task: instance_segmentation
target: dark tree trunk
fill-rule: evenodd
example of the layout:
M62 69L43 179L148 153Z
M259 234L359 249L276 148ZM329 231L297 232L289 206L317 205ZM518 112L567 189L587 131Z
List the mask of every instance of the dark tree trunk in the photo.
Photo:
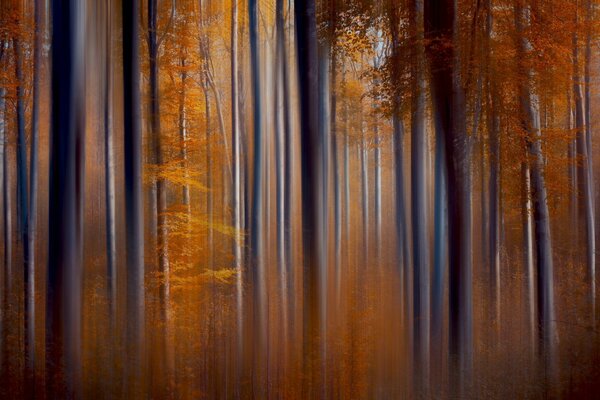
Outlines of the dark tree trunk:
M470 158L470 147L466 127L464 91L460 76L460 55L455 47L447 44L456 42L457 38L455 7L455 0L436 0L426 4L425 13L425 26L426 38L431 43L428 49L431 62L432 80L431 86L435 118L440 118L440 132L445 138L445 151L448 181L447 189L448 201L449 270L449 348L451 365L450 370L454 375L451 381L454 393L461 394L463 383L468 382L472 365L472 274L471 229Z
M303 398L314 398L319 396L321 357L320 347L321 321L320 308L322 297L320 279L321 270L319 260L321 242L320 233L319 208L322 201L318 188L322 182L323 166L320 148L318 97L319 90L318 63L318 51L315 0L295 0L297 46L300 100L300 138L302 201L303 282Z
M127 374L130 384L128 391L132 396L141 396L144 391L144 385L142 381L142 365L144 350L144 331L145 317L144 294L144 242L143 219L142 164L142 138L140 114L141 110L139 87L140 76L139 55L139 0L123 1L123 74L124 96L124 145L126 229L127 277L127 298L126 313L127 317L126 338L128 361L126 366Z
M52 1L52 61L51 92L52 96L49 204L49 238L48 271L46 297L46 375L47 398L81 398L81 329L82 229L83 221L82 214L84 181L84 99L83 40L78 39L84 32L81 4L77 1L56 1Z

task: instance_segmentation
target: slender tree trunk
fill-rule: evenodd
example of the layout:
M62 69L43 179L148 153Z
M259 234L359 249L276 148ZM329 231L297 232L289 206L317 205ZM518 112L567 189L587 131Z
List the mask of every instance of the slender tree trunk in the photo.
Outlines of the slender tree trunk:
M248 328L254 330L250 336L253 349L253 354L248 353L254 366L252 371L253 383L258 392L253 394L261 394L263 387L261 379L264 375L262 370L263 362L264 338L262 334L266 319L265 312L264 239L264 178L265 174L264 163L265 159L264 150L262 105L262 91L260 75L259 16L259 6L257 0L250 0L248 7L249 13L249 23L251 74L253 101L254 164L253 175L252 208L250 224L251 228L251 266L248 276L249 280L248 284L252 291L251 301L252 307L251 318Z
M134 397L143 395L144 389L142 366L144 351L144 333L145 317L144 294L144 242L143 219L142 165L142 138L140 114L141 110L139 87L140 76L139 55L139 0L132 0L122 2L123 24L123 53L124 131L125 197L127 273L126 323L127 363L127 376L130 383L127 393Z
M28 262L27 258L29 254L27 247L29 243L28 238L28 205L27 154L25 131L25 101L22 52L19 38L15 38L13 41L15 56L15 66L17 86L16 88L17 104L16 123L17 121L17 146L16 159L17 163L16 167L17 175L17 201L18 223L21 243L23 247L24 267L24 273L26 274L28 270Z
M12 207L11 188L11 179L8 146L7 124L6 90L0 87L0 111L2 115L0 131L1 136L2 154L3 209L3 227L4 263L3 278L4 282L2 298L2 329L0 339L2 342L2 351L0 355L1 359L0 361L2 369L1 373L3 379L8 371L8 357L9 347L7 343L7 335L9 331L9 326L7 315L12 289L12 271L13 249Z
M294 35L292 31L286 36L285 31L289 26L289 21L287 18L283 21L283 26L281 30L282 40L281 56L282 62L281 68L282 70L281 82L282 88L281 92L283 100L283 109L284 161L284 197L285 201L284 212L284 241L288 282L287 282L289 298L287 305L289 309L288 314L288 320L292 322L295 321L295 309L296 305L295 296L295 274L293 250L293 234L292 230L293 216L293 209L294 199L292 195L294 179L294 153L293 151L294 139L291 123L290 96L290 82L288 58L289 37ZM295 341L294 329L290 329L290 343ZM288 9L292 7L288 0ZM287 15L291 14L289 9Z
M394 146L394 163L396 224L397 248L400 270L400 277L401 281L404 324L406 328L407 350L412 348L412 332L410 320L411 310L410 288L411 282L410 275L410 251L405 187L404 156L404 127L401 115L401 95L398 90L394 95L392 107L392 115ZM399 67L402 57L400 50L400 22L399 9L391 4L388 11L390 19L391 43L391 57L393 68L391 72L393 81L396 85L400 85L402 72Z
M550 385L552 385L557 376L557 369L556 346L558 339L556 327L556 315L554 301L553 261L549 213L547 201L547 194L543 169L544 165L541 142L541 129L539 109L540 104L539 99L532 82L534 75L533 70L522 68L523 75L528 79L521 85L520 101L526 128L529 134L527 141L527 147L531 162L531 181L533 208L534 227L536 243L537 281L537 313L538 335L540 342L540 348ZM531 51L531 45L522 32L530 23L530 9L516 6L515 13L517 29L521 36L519 42L519 56L521 60Z
M500 227L501 223L500 210L500 136L500 119L497 112L497 99L495 90L491 88L490 101L490 105L491 109L489 113L488 127L489 143L489 172L488 193L489 197L488 246L483 250L489 252L488 258L490 269L490 283L492 304L494 315L496 322L496 329L499 330L500 322Z
M416 390L426 397L429 378L429 340L430 328L429 324L430 294L430 269L428 208L429 202L427 198L426 177L427 149L425 125L425 68L423 34L423 19L424 5L422 0L415 0L410 7L411 19L411 30L416 37L415 50L415 59L411 65L412 82L411 127L411 174L413 258L413 321L414 353Z
M115 208L115 170L112 105L113 84L112 61L112 7L111 0L107 0L106 4L105 15L106 22L105 27L105 36L104 105L104 145L105 167L105 206L107 271L107 295L109 319L109 335L113 339L117 334L116 328L117 324L117 282ZM110 341L109 356L110 362L109 369L112 373L115 367L115 354L114 349L117 343L114 339Z
M179 123L180 145L180 153L185 181L182 191L182 202L186 210L186 213L188 217L188 224L191 214L190 191L190 186L188 183L189 176L188 169L188 147L187 112L186 103L187 67L186 63L187 59L186 54L182 54L180 61L180 65L182 69L180 76L181 78L181 89L179 109Z
M321 247L324 239L321 234L319 217L322 197L319 190L325 170L319 153L319 138L318 79L318 50L315 0L295 1L297 43L300 101L301 158L303 257L303 398L313 398L319 396L321 360L321 324L322 318L320 305L323 297L320 279L322 268L320 264Z
M584 233L586 254L587 272L586 278L589 285L588 300L592 310L592 315L595 315L595 231L592 166L590 159L591 150L590 143L590 124L586 117L590 117L589 112L589 70L588 53L584 62L585 96L585 106L582 92L579 61L579 45L576 31L573 35L573 91L575 103L576 153L579 160L577 171L577 185L579 196L579 218L581 225L585 227ZM576 14L576 25L578 19ZM590 45L586 43L586 48Z
M528 318L529 341L532 353L535 353L536 345L536 325L537 325L535 313L536 306L535 289L534 256L533 223L533 215L531 189L531 175L528 161L523 161L521 166L522 180L522 206L523 236L524 271L526 279L527 318Z
M236 342L237 346L236 349L238 356L236 374L236 397L242 396L239 389L241 383L242 375L243 332L243 283L244 279L242 245L243 247L242 222L242 191L241 172L242 162L240 140L239 96L238 53L238 0L232 0L231 27L231 82L232 90L231 94L232 102L231 108L232 126L232 182L233 186L232 191L233 224L236 235L234 245L235 267L237 273L236 280L237 337Z
M285 60L283 58L285 54L285 29L284 4L283 0L276 0L276 31L275 90L275 128L276 175L277 185L276 191L277 203L277 263L279 272L280 304L280 319L283 326L280 330L280 346L284 347L288 336L289 323L288 314L289 310L288 273L287 257L286 236L286 223L285 216L287 204L290 200L285 197L285 187L286 167L285 156L286 138L286 116L287 110L284 106L284 77ZM287 351L283 349L281 359L284 368L283 375L287 375L287 366L288 362Z
M81 343L82 257L83 193L85 126L84 115L84 41L77 38L84 34L84 9L79 1L52 2L52 95L49 212L49 244L46 298L46 384L47 398L81 398Z
M445 137L439 117L436 113L434 122L436 135L435 152L435 168L434 177L435 181L434 198L434 251L432 285L431 316L431 362L433 382L440 385L442 381L443 343L444 313L444 296L447 268L447 241L448 227L446 183L447 179L445 157Z
M25 329L25 370L27 398L35 398L35 265L36 245L38 196L38 149L39 127L39 96L42 42L42 12L44 5L40 0L35 0L34 5L34 24L33 77L31 123L30 152L29 206L28 237L29 242L27 248L29 252L26 258L27 262L24 285L25 305L24 311Z

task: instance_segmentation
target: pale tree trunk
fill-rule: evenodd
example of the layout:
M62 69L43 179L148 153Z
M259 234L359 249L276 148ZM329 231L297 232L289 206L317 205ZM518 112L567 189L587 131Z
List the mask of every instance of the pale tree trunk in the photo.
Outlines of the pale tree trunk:
M527 311L529 338L529 342L532 353L535 353L536 345L536 325L537 325L535 313L536 306L535 289L534 256L533 221L533 215L531 189L531 178L529 165L529 161L523 161L521 166L522 194L523 247L523 255L524 271L526 282L526 286L525 291L527 303Z
M318 219L320 223L321 246L319 256L320 273L319 277L320 291L323 295L319 304L321 320L320 325L322 330L321 334L322 340L321 352L322 372L322 386L321 391L323 395L328 391L327 367L327 318L327 285L329 258L329 201L330 185L329 175L330 171L331 143L330 129L331 120L329 107L331 103L330 96L330 60L331 50L330 43L326 42L320 45L318 57L319 105L319 134L321 142L322 172L320 186L322 205L319 210Z
M126 236L127 282L126 313L127 317L126 330L127 358L126 368L129 385L126 392L132 397L141 397L144 393L143 370L145 312L144 297L144 233L143 228L142 153L141 110L139 86L140 79L139 52L139 0L132 0L122 2L123 56L123 95L124 117L124 164Z
M237 381L235 394L238 398L241 394L239 388L241 383L242 375L243 329L243 283L244 277L243 272L242 259L243 255L242 250L243 243L242 228L242 212L241 172L242 162L240 140L239 97L238 52L238 0L232 0L231 27L231 88L232 103L231 107L232 127L232 135L231 139L232 147L232 182L233 186L232 191L233 224L236 235L234 245L235 267L237 273L236 278L236 298L237 336L236 341L237 361L236 377Z
M586 38L584 68L584 88L585 94L582 94L582 84L579 69L579 45L576 31L573 35L573 90L575 101L576 145L577 156L580 161L578 168L579 214L585 230L585 240L587 271L586 279L589 286L588 300L591 307L592 322L594 321L595 309L595 240L594 201L593 178L593 165L591 159L592 150L591 145L591 132L590 93L589 60L591 51L589 33ZM576 13L576 23L578 17ZM587 14L592 12L588 10Z
M114 339L117 334L116 328L117 324L117 279L115 221L115 169L112 103L113 86L112 58L112 5L110 0L106 2L105 17L105 49L104 84L104 138L105 174L105 206L107 275L107 293L109 324L109 334L111 338L111 346L109 350L109 368L112 378L114 378L115 360L115 353L114 349L117 343Z
M187 110L186 105L187 63L186 65L187 58L186 54L182 54L180 61L180 65L182 69L180 76L181 80L181 88L179 110L179 123L180 145L180 154L185 182L182 189L182 202L186 210L188 221L191 215L190 190L190 186L188 182L189 177L188 168L189 170L188 159L188 149Z
M424 5L422 0L415 0L410 7L411 32L416 36L416 40L414 52L415 58L411 64L411 87L412 91L411 118L411 187L413 262L413 327L415 384L418 395L427 396L427 392L429 377L429 356L430 322L429 318L430 304L430 268L428 207L429 203L426 184L427 144L425 126L425 66L423 36L423 21Z
M49 210L49 236L48 271L46 294L46 388L48 398L80 398L82 394L81 385L81 330L83 217L84 163L85 158L84 65L84 9L79 1L52 2L52 87L51 140Z
M35 398L35 266L37 222L38 194L38 155L39 121L39 97L42 43L42 12L44 5L40 0L35 0L34 5L34 24L33 77L31 123L30 152L29 206L28 237L29 243L27 247L29 253L26 258L27 262L24 285L25 295L24 319L25 323L25 370L27 398Z
M539 108L539 98L533 86L534 71L522 67L522 72L527 79L521 86L520 100L526 128L529 134L527 146L531 164L530 168L535 238L536 242L537 284L537 313L538 335L540 342L540 350L547 373L549 385L553 386L557 375L557 349L558 335L556 327L556 316L554 298L553 260L550 225L550 218L547 201L547 194L544 175L544 161L541 143L541 132ZM531 11L527 8L515 7L515 16L517 29L521 35L519 42L519 49L520 59L526 57L531 50L531 45L523 34L523 30L529 25Z
M148 0L148 39L150 74L149 80L150 86L150 118L152 162L157 169L156 173L160 174L159 170L164 163L162 151L160 116L159 62L158 58L160 45L162 40L158 36L158 7L157 0ZM170 294L169 279L168 238L168 223L166 215L167 207L167 195L166 180L160 176L155 178L156 192L156 212L157 230L156 234L157 240L157 247L156 252L158 260L159 271L161 275L159 289L160 311L162 320L165 327L168 316L168 306Z
M282 58L286 56L285 47L285 29L284 4L283 0L276 0L276 19L275 24L276 48L274 93L275 103L275 147L276 165L277 233L277 262L279 274L280 306L280 319L282 326L280 330L280 346L283 346L288 338L288 331L289 327L288 312L289 295L288 290L288 265L286 265L287 256L285 211L289 199L285 195L285 183L286 173L285 150L287 133L286 118L287 110L284 106L284 79L284 63L287 61ZM285 377L288 360L286 350L282 350L283 352L280 358L284 369L282 373Z
M488 0L486 7L487 14L486 19L486 80L488 105L487 120L487 125L489 140L489 176L488 189L489 203L488 216L484 211L482 218L487 219L487 237L484 243L483 251L487 256L490 272L489 276L493 315L496 323L496 329L499 333L500 321L500 243L501 226L500 203L500 166L501 161L500 154L500 118L498 113L499 99L495 78L491 71L492 67L490 42L493 35L493 11L490 0Z
M362 199L361 203L362 225L362 247L363 258L361 271L368 267L369 259L369 246L370 242L369 237L370 228L369 209L369 177L368 173L369 163L369 145L366 136L367 133L364 128L365 123L363 119L362 109L360 116L361 142L359 149L359 158L361 165L361 175L360 173ZM365 282L358 282L361 284Z
M254 395L259 395L263 394L264 385L262 384L264 360L265 339L262 333L266 322L265 307L264 242L264 181L265 171L264 164L265 158L264 149L262 103L262 91L260 75L259 14L259 5L257 0L250 0L248 7L249 18L250 53L253 111L254 157L252 203L250 226L251 230L250 234L251 266L247 274L249 286L252 292L250 300L251 307L246 311L250 318L247 328L252 330L248 336L253 350L246 352L253 367L251 372L253 377Z

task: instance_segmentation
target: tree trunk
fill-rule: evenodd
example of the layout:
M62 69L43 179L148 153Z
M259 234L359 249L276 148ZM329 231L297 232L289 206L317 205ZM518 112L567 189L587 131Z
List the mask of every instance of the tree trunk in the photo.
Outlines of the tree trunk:
M140 114L141 110L139 87L140 74L139 57L139 0L132 0L122 2L123 24L123 33L124 141L125 193L127 275L127 286L126 313L127 317L126 338L128 362L126 366L128 381L131 382L127 392L133 397L141 397L144 392L142 368L144 345L145 308L144 303L144 251L142 169L142 138Z
M242 396L239 390L242 377L242 373L243 331L243 282L244 280L242 260L243 255L242 250L243 245L242 224L242 191L241 172L242 162L240 140L239 96L238 53L238 0L232 0L231 27L231 93L232 103L231 107L232 127L232 182L233 186L232 191L233 224L236 236L234 244L235 268L237 273L236 280L237 337L236 340L238 357L236 361L237 365L236 374L236 397Z
M254 367L252 372L255 377L254 386L260 391L253 394L260 394L263 387L261 380L264 375L262 370L263 362L264 338L262 334L266 319L265 313L264 238L264 178L265 174L264 165L264 149L262 103L262 91L260 75L259 16L259 6L257 0L250 0L248 7L249 15L249 23L251 74L253 106L254 160L252 202L252 208L250 225L251 229L250 237L251 241L251 265L248 275L248 284L252 291L250 302L252 304L248 329L253 329L250 339L254 350L247 353Z
M589 66L587 48L590 44L586 42L586 58L584 63L585 94L586 98L585 107L581 84L581 79L579 71L579 46L577 33L573 32L573 92L575 103L576 153L579 161L577 169L577 185L579 197L579 218L581 226L585 226L584 237L585 241L587 272L586 279L589 285L588 300L592 310L592 315L595 315L595 231L592 167L590 159L591 150L590 143L590 122L585 118L589 116ZM578 19L576 14L576 25Z
M544 160L542 152L539 106L539 99L532 82L534 77L534 71L521 66L523 75L526 79L522 84L520 90L520 100L525 126L529 135L527 139L527 148L531 162L530 169L533 207L534 227L536 243L537 279L537 321L539 329L538 334L540 342L540 349L551 385L557 377L557 369L556 346L558 339L556 327L556 315L554 301L554 290L553 263L550 222L544 173ZM529 9L516 6L515 13L517 29L521 36L519 42L519 58L523 60L531 50L531 45L523 34L523 30L529 25L530 13Z
M105 42L104 97L104 145L105 167L105 206L107 273L107 295L109 319L109 335L113 339L117 334L117 281L115 207L115 169L114 150L112 102L113 87L112 56L112 6L110 0L106 2L105 17ZM115 356L114 347L117 343L114 339L110 343L109 356L110 364L108 369L112 372L115 367Z
M428 48L431 61L433 102L436 118L440 118L440 126L445 138L448 183L447 187L449 215L448 227L449 235L449 347L451 364L450 369L453 375L451 379L452 389L457 395L466 395L464 385L470 381L472 366L472 273L471 222L470 151L469 138L466 131L465 96L460 74L461 62L459 51L451 46L436 47L435 43ZM425 17L426 37L431 40L438 39L445 43L458 42L456 6L455 0L438 0L426 4Z
M35 398L35 265L37 224L38 192L38 161L39 115L39 96L42 43L42 16L44 4L37 0L34 3L34 24L33 77L31 123L30 152L29 206L28 237L29 243L27 247L29 253L26 258L28 264L24 282L25 296L24 318L25 322L25 370L27 398Z
M429 205L426 186L427 150L425 123L425 68L423 36L423 19L424 5L422 0L415 0L410 7L411 32L415 35L416 39L414 54L415 58L411 65L411 85L412 89L411 120L411 174L413 258L413 327L415 382L418 393L427 396L426 390L428 386L429 374L429 340L430 328L429 324L430 292L429 280L430 274L429 233L428 211Z
M49 244L46 298L46 386L48 398L81 398L81 313L82 291L82 244L84 172L85 114L84 105L84 41L77 38L84 34L84 10L79 1L52 2L52 83L51 144L49 198Z
M320 276L322 269L320 263L321 246L324 238L320 237L319 220L321 201L321 194L318 189L322 183L322 177L325 172L320 151L318 95L318 51L315 0L295 1L298 65L300 97L301 167L302 197L303 291L303 398L313 398L319 396L321 362L320 341L322 316L320 306L322 299Z

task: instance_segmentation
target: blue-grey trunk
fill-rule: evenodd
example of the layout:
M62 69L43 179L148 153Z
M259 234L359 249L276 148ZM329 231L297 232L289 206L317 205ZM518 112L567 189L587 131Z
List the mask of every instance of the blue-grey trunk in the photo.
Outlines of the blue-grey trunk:
M81 398L81 340L82 264L82 241L85 144L84 75L84 17L85 9L82 2L73 1L53 1L52 6L52 16L51 139L49 198L49 243L46 297L46 389L48 398Z
M575 106L576 152L579 161L577 169L577 186L579 197L579 216L580 226L585 227L584 234L586 254L587 272L586 280L589 286L588 300L594 317L595 311L595 237L594 202L592 164L590 159L591 153L590 121L585 118L589 116L589 76L589 65L586 54L584 78L586 80L585 91L586 100L585 105L582 91L579 60L579 45L576 31L573 35L573 91Z
M415 384L419 395L427 396L429 384L429 356L430 322L429 318L430 304L430 266L429 237L429 202L426 184L427 154L427 141L425 127L425 65L423 39L423 19L424 5L422 0L416 0L410 5L411 19L411 30L416 36L416 42L414 51L415 59L411 68L411 87L412 91L411 118L411 203L412 211L413 277L413 325Z
M127 276L126 291L126 334L127 356L126 368L129 385L127 392L132 397L144 396L145 390L142 373L144 354L145 301L144 296L144 237L142 175L142 137L141 122L139 46L139 0L122 1L123 57L123 91L124 123L124 160L126 243Z
M527 79L522 84L520 90L520 101L525 124L528 130L527 149L531 162L530 169L534 227L537 269L537 314L538 336L540 343L540 350L549 381L551 386L557 377L557 351L558 333L556 327L556 316L554 300L554 292L553 261L550 222L544 173L544 160L541 141L540 102L533 83L534 73L531 69L522 67L524 75ZM530 23L530 9L515 6L515 16L517 29L521 36L519 40L519 49L520 59L526 57L533 49L523 32Z

